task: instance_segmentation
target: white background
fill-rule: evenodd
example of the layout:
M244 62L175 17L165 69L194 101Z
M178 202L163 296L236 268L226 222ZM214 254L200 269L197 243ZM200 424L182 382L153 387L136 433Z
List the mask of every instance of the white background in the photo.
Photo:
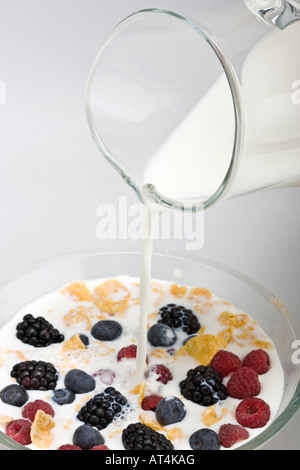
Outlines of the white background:
M97 217L96 210L100 203L118 204L119 195L128 195L129 202L137 202L134 194L101 156L90 136L84 112L84 90L90 68L103 40L116 24L129 14L141 8L160 7L184 13L200 13L207 3L203 0L156 0L155 4L147 0L0 0L0 81L6 84L6 102L0 106L0 282L22 268L49 257L80 250L94 250L119 246L119 240L101 241L96 236ZM276 295L300 319L300 252L299 248L300 222L299 214L300 200L300 189L281 189L258 193L222 202L205 213L205 240L200 255L233 267L255 279ZM300 413L265 449L300 449L299 435ZM138 241L122 241L122 247L141 249ZM155 242L158 248L171 247L163 240Z

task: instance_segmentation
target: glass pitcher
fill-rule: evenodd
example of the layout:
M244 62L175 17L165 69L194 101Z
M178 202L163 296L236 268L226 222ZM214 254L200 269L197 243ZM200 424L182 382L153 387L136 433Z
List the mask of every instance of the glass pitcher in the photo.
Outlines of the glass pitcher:
M93 137L102 154L136 192L141 201L149 200L169 208L194 211L210 207L223 197L232 197L268 188L298 184L300 179L300 27L300 5L297 1L273 0L226 0L223 10L214 6L215 0L210 0L201 17L193 18L167 10L149 9L133 13L119 24L106 39L92 67L86 90L86 108L88 123Z

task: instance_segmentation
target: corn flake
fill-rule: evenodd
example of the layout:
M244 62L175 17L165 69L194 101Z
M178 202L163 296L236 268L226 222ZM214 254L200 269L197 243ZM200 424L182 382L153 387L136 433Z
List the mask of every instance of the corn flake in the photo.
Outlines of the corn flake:
M157 357L155 358L162 359L168 359L169 357L168 353L166 352L164 348L156 348L151 351L150 356Z
M55 425L54 419L43 411L39 409L36 414L35 418L32 424L31 428L30 437L31 435L32 444L40 448L48 449L50 446L54 436L50 431Z
M171 295L172 295L177 298L182 298L186 295L187 289L187 287L183 286L179 286L176 284L172 284L170 287L170 291Z
M63 294L67 293L74 297L75 301L92 301L93 297L87 286L86 282L82 281L74 281L63 289L61 292Z
M4 415L0 415L0 424L8 424L14 420L15 419L9 416Z
M234 329L235 328L231 327L221 331L217 336L221 344L221 346L225 348L233 339L233 333Z
M205 288L199 287L195 287L197 288L192 288L190 291L189 299L193 300L194 297L206 297L207 299L211 299L212 295L211 291Z
M140 408L145 395L145 382L143 382L140 384L139 397L138 406L139 404Z
M208 427L213 425L220 421L225 415L226 414L228 410L224 407L219 414L217 411L215 405L213 405L202 412L202 419L204 424Z
M169 440L173 441L179 439L184 439L186 436L181 428L177 427L178 428L173 428L167 431L166 436Z
M88 308L83 305L82 305L78 307L78 308L70 310L63 318L64 322L68 327L74 325L76 325L80 323L85 323L86 325L86 330L90 330L92 326L92 322L91 320L93 309L90 307Z
M260 340L256 340L251 343L252 346L262 349L272 349L274 347L273 344L267 341Z
M198 363L205 366L209 365L211 361L217 352L221 349L222 345L222 341L216 336L209 334L203 334L190 339L185 345L179 349L187 353L192 357L197 360Z
M139 416L139 420L144 424L148 426L152 429L156 431L165 431L165 430L158 422L153 420L145 413L141 413Z
M240 314L234 314L227 311L223 311L225 312L222 312L218 319L220 323L226 326L236 328L241 328L245 326L248 323L249 319L248 315L239 313Z
M142 382L134 387L134 388L130 390L130 393L132 393L132 395L139 395L139 399L138 403L140 407L141 405L145 395L145 382Z
M127 309L128 305L131 295L129 291L125 285L121 282L117 280L110 279L95 288L95 296L93 300L95 304L100 310L109 314L110 315L121 314Z
M79 334L74 334L68 341L64 341L63 345L63 349L64 351L73 350L84 349L85 351L85 346L83 342L81 340Z

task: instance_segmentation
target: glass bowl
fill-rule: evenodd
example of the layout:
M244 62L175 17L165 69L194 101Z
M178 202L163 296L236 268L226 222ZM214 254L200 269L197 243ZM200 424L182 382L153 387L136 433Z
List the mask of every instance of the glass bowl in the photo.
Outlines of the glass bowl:
M251 316L261 326L274 342L279 354L285 375L285 387L282 401L276 417L269 427L256 437L247 443L239 447L239 450L252 450L260 448L276 435L289 421L298 410L300 402L299 365L292 361L292 343L300 337L300 328L297 322L286 310L282 304L269 292L257 283L246 276L232 269L202 258L193 254L155 251L153 255L152 268L152 278L163 279L185 285L206 287L222 298L230 302ZM7 322L23 307L35 299L59 288L63 285L74 280L88 280L107 277L112 277L123 274L140 277L141 252L115 252L87 252L65 255L36 265L27 269L0 285L0 328ZM25 450L26 448L9 438L0 431L0 448L11 450Z

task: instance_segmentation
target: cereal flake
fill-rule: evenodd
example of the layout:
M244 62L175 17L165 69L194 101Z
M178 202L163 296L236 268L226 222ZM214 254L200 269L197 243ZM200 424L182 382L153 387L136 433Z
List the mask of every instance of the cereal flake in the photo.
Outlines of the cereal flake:
M63 289L61 292L63 295L67 293L73 297L74 297L74 300L79 301L92 301L93 297L87 286L86 282L82 281L74 281Z
M181 298L185 297L187 291L187 287L183 286L179 286L176 284L172 284L170 287L170 291L171 295L172 295L177 298Z
M95 292L94 302L97 307L102 311L108 313L109 315L122 314L126 311L131 295L128 289L123 283L118 280L113 279L109 279L95 288L94 292Z
M198 363L205 366L209 365L211 361L215 355L222 347L222 343L218 337L210 334L203 334L195 337L186 342L184 346L181 347L179 351L182 350L187 353L192 357L197 360Z
M79 334L74 334L68 341L64 341L63 344L62 349L63 347L63 351L75 350L79 350L81 349L85 350L85 346L83 342L81 340Z
M36 414L35 418L32 424L31 428L30 437L31 435L32 444L40 448L48 449L49 448L54 437L50 431L55 425L54 419L43 411L39 409Z

